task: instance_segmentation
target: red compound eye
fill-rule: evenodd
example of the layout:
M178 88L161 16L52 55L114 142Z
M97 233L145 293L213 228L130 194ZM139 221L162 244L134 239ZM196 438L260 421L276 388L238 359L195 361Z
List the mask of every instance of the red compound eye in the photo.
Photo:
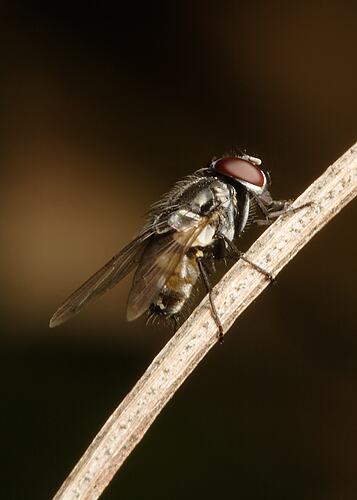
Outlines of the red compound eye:
M227 157L217 160L214 164L214 168L220 173L234 178L238 180L246 182L255 186L259 188L263 188L265 183L265 177L263 171L256 165L246 160L240 158L232 157Z

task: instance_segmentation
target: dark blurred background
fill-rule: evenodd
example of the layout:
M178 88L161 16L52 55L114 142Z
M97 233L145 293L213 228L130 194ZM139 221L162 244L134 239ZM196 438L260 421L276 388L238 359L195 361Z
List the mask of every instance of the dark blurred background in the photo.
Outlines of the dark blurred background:
M50 499L112 411L172 334L161 327L145 327L145 318L130 324L125 321L126 297L130 283L129 279L72 321L55 331L47 328L49 318L63 298L132 238L141 226L147 209L172 183L236 146L261 157L272 175L275 198L296 197L356 140L356 42L357 2L227 2L84 2L67 5L59 2L1 2L1 155L0 214L1 236L1 386L2 454L1 499ZM354 279L356 275L356 206L350 205L322 231L279 276L277 285L268 289L241 317L221 346L215 347L166 408L103 495L103 499L158 499L205 498L351 500L357 498L357 341ZM241 242L246 250L259 232L253 229Z

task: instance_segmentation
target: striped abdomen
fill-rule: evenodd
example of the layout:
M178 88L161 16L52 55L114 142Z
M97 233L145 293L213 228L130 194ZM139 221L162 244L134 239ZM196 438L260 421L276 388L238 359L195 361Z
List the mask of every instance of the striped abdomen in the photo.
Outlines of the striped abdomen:
M184 255L174 272L167 281L160 293L156 301L152 303L150 309L152 313L162 316L169 317L178 315L189 298L198 279L199 275L199 270L196 257L194 254L190 256Z

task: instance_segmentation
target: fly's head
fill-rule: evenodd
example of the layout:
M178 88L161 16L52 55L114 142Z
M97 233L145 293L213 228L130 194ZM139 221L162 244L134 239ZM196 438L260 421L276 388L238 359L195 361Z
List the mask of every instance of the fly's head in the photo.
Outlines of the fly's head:
M245 188L250 193L254 195L261 196L267 190L269 183L269 179L267 175L261 167L261 160L251 156L244 155L240 156L231 156L225 157L212 161L211 166L212 171L225 178L228 182L237 183Z
M213 160L209 168L210 175L216 175L232 185L236 190L242 192L242 189L249 198L254 200L263 215L263 219L253 219L257 224L266 225L270 224L279 216L291 211L290 207L292 200L274 200L270 193L270 175L262 169L260 159L245 154L238 156L232 155Z

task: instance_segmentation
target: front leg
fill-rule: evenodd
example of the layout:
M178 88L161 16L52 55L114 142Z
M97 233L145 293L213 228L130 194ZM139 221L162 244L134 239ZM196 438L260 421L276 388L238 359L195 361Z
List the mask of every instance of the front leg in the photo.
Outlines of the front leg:
M261 212L265 218L263 219L253 219L253 222L259 225L269 225L273 223L279 216L289 213L293 213L299 210L308 206L311 206L311 202L301 205L297 207L292 207L293 200L273 200L268 190L261 195L253 194L254 199Z

